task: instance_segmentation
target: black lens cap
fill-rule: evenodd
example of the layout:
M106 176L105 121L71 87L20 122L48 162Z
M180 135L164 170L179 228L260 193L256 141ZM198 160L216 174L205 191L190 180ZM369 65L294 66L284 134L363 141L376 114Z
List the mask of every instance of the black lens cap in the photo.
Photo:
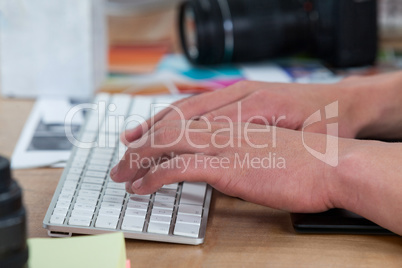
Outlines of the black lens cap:
M10 186L11 182L11 177L10 164L8 160L8 159L5 158L0 156L0 193L2 193L8 190Z

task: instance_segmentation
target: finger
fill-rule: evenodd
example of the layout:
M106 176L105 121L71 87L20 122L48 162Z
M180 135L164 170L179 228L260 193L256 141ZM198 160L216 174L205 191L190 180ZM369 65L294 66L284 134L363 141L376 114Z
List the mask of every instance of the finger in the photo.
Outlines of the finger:
M189 99L178 105L178 107L182 113L184 118L180 118L177 113L167 113L163 118L163 120L173 120L182 119L186 120L206 113L217 109L230 103L235 102L243 98L249 94L249 93L255 88L251 87L251 81L247 87L245 82L240 82L221 90L210 92L204 93L199 95L195 98Z
M263 125L271 125L284 124L284 119L286 122L287 108L285 107L277 107L278 98L279 96L267 90L259 90L250 94L240 101L226 105L216 110L204 114L203 117L212 122L245 122Z
M137 148L129 148L120 162L112 169L111 174L112 179L118 182L130 181L136 179L143 174L144 170L159 163L161 158L164 160L179 154L192 153L216 154L216 149L211 146L210 147L211 133L207 132L182 132L182 129L173 127L164 127L148 136L148 138L145 144Z
M166 109L160 113L155 118L147 120L146 126L150 127L157 122L164 120L187 120L192 118L220 108L221 107L238 101L253 92L258 88L262 88L268 85L265 83L249 81L241 81L224 89L193 96L182 100L182 101L174 103L170 109ZM121 137L122 140L126 145L142 136L144 134L143 127L140 126L134 129L124 132ZM273 83L269 85L273 88L279 88L283 87L283 84L277 83ZM125 139L128 142L124 142Z
M151 137L155 132L162 131L166 128L177 128L184 132L182 136L186 137L187 139L186 132L206 133L210 133L212 134L219 130L223 128L234 128L232 122L216 122L211 122L204 117L201 117L197 120L193 120L181 121L177 120L173 121L167 121L163 120L153 125L140 139L133 142L127 145L130 148L137 148L139 143L145 143L143 142ZM177 138L181 135L179 130L177 133L178 137Z
M195 97L197 95L193 95L193 96L178 100L159 112L155 115L144 122L140 125L132 129L129 129L122 132L120 136L120 140L126 145L141 137L147 130L151 128L152 124L157 122L161 120L164 116L172 110L174 109L173 107L177 106L188 99Z
M219 168L215 169L209 168L200 168L201 163L207 163L210 156L200 155L185 154L176 157L160 165L156 166L147 173L146 173L144 177L135 181L131 187L132 192L143 195L146 194L154 193L164 185L185 181L192 182L205 182L215 186L218 180L223 177L223 169Z
M222 128L230 126L227 122L212 122L205 118L201 116L198 120L176 121L163 121L159 122L152 127L145 135L150 135L164 128L174 127L179 128L183 131L189 131L200 132L213 133Z

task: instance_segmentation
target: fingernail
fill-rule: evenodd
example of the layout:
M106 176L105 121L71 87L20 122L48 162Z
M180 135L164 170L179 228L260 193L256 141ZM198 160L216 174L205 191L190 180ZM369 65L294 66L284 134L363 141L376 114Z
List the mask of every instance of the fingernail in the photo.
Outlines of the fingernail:
M130 182L126 182L125 185L126 192L131 193L129 194L133 194L134 193L131 187L131 183Z
M110 174L112 178L115 174L116 174L118 169L118 165L117 165L112 168Z
M141 186L142 182L142 178L140 179L139 179L133 183L132 187L134 191L139 189Z

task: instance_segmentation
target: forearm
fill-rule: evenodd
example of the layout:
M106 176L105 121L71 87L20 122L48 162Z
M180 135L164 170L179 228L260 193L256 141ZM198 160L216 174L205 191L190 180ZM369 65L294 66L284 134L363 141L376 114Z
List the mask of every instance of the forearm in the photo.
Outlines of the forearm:
M330 179L334 181L332 192L332 198L334 206L352 211L396 233L402 235L402 215L401 211L402 201L402 197L401 193L402 187L402 143L386 143L374 141L355 141L340 157L339 166L335 169L336 171Z
M351 116L352 124L358 126L356 136L360 138L398 139L402 139L402 71L367 77L353 78L349 81L345 81L341 94L347 98L353 98L352 102L353 106L351 112Z

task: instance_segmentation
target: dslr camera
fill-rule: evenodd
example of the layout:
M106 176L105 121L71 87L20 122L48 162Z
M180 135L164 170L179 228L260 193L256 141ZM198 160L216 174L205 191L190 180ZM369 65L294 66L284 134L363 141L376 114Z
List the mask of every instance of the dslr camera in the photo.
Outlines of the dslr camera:
M306 53L319 58L333 67L347 67L369 65L375 62L377 51L377 0L187 0L180 6L179 19L179 29L182 48L186 56L193 64L210 65L214 64L247 62L284 56L297 53Z

